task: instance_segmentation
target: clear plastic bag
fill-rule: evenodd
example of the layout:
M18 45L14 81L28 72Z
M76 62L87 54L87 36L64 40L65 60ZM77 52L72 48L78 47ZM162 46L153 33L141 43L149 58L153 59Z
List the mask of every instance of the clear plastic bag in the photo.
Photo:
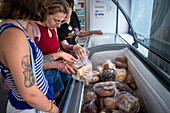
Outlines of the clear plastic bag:
M115 64L112 63L111 60L108 59L108 61L107 59L103 65L104 69L110 69L115 70L116 69Z
M78 64L82 64L81 65L76 71L76 74L72 74L72 77L75 79L87 84L87 86L92 77L92 76L93 75L88 72L92 70L92 65L91 61L87 59L86 61L80 60L76 63Z
M118 109L125 112L130 113L137 113L139 111L140 107L140 105L138 101L138 98L134 97L131 93L124 91L123 92L119 92L119 94L115 96L115 102Z
M116 92L117 92L115 82L111 81L107 81L109 82L101 82L94 84L93 88L94 90L99 96L104 97L108 97L109 96L114 97Z

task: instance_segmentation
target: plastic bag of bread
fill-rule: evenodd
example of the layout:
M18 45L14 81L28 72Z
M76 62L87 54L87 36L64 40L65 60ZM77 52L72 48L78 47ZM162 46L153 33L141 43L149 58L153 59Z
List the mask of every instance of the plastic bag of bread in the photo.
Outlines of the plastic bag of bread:
M94 91L88 90L87 93L85 93L83 100L83 102L84 104L89 103L92 101L96 102L97 100L97 95Z
M91 101L91 102L83 105L81 111L81 113L98 113L98 109L96 105L95 106L94 101Z
M129 92L133 94L133 91L127 84L119 82L115 82L116 86L116 89L118 92L125 91Z
M90 71L88 71L88 73L92 73L92 77L90 81L90 83L95 83L99 81L99 79L100 73L98 71L92 70Z
M101 111L102 110L104 109L104 97L99 97L99 100L98 105Z
M112 97L106 97L104 100L104 105L106 109L112 110L116 110L117 108L115 103L115 99Z
M92 70L88 71L87 71L82 75L76 78L75 79L80 81L84 83L85 83L86 87L87 85L88 87L89 83L94 83L99 81L99 72ZM76 77L74 76L72 75L72 77Z
M80 80L80 77L86 72L92 70L92 65L91 61L87 59L83 64L84 64L84 65L80 67L76 70L76 74L73 74L72 77L77 80Z
M140 105L138 101L138 98L134 97L131 93L124 91L122 92L121 92L117 95L116 95L115 99L116 107L120 110L124 112L131 113L137 113L139 111L140 107Z
M134 90L138 88L137 87L133 77L131 74L128 74L126 79L125 82L126 84L127 82L128 86Z
M103 64L104 70L109 69L115 70L116 68L115 69L115 64L112 63L111 60L107 59L109 60L105 60L107 61Z
M98 113L110 113L108 109L104 108L105 109L100 109L102 110Z
M141 96L139 94L138 90L135 90L133 94L133 97L134 95L137 99L138 97L138 101L140 105L140 111L138 112L142 111L140 112L145 113L145 108L144 110L145 106L144 108L144 103Z
M79 80L80 81L84 83L86 83L84 84L88 86L90 81L92 80L93 76L92 71L88 71L86 72L82 75L78 77L80 77Z
M82 61L84 60L78 59L78 61L72 62L67 63L76 71L80 68L84 66L86 64Z
M93 88L94 90L99 96L104 97L110 96L114 97L115 94L117 90L114 88L116 88L115 83L116 82L110 81L106 82L101 82L94 84Z
M119 56L115 58L116 61L125 62L127 62L127 57L125 56Z
M100 66L96 66L94 69L94 70L100 72L98 73L102 73L104 68L103 69L103 65L98 65Z
M103 70L102 74L100 74L100 80L103 81L113 81L114 80L115 72L114 70L108 69L107 70Z
M134 79L132 75L130 74L128 74L126 79L125 82L125 83L129 84L127 83L133 83L134 81Z
M120 56L116 58L115 59L115 66L118 68L127 68L128 64L127 61L127 57L125 56Z
M115 78L114 78L116 81L123 82L125 81L127 77L127 73L126 69L116 69L115 74Z
M128 66L127 62L123 62L115 61L115 64L116 68L127 68Z

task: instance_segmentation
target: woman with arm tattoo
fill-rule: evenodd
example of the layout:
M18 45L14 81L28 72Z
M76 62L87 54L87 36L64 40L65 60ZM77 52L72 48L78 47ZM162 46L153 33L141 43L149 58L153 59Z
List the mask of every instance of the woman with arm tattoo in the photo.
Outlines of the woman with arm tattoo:
M8 95L7 113L36 113L36 109L46 112L55 113L59 113L59 110L57 106L53 104L50 100L52 99L53 91L49 88L49 84L44 75L42 67L43 57L42 53L37 47L30 39L27 33L26 27L29 20L40 21L45 21L47 14L47 10L45 5L44 7L44 2L51 2L54 0L2 0L2 4L0 8L0 19L4 19L0 26L0 69L2 76L6 79L9 84L11 89L9 90ZM35 65L31 64L30 50L29 45L31 45L32 53L34 57L34 61ZM34 74L32 70L32 66L35 66L35 72ZM34 81L36 76L36 82Z

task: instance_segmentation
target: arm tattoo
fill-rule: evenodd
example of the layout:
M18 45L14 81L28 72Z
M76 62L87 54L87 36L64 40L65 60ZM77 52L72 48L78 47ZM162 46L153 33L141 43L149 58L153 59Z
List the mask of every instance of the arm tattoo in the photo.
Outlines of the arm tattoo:
M43 64L53 61L54 61L54 57L51 55L45 55L44 58Z
M32 71L32 67L29 61L28 60L29 56L28 58L28 55L27 55L23 57L21 63L22 68L23 66L24 72L23 70L24 78L24 83L27 88L32 87L34 85L35 81L34 76Z

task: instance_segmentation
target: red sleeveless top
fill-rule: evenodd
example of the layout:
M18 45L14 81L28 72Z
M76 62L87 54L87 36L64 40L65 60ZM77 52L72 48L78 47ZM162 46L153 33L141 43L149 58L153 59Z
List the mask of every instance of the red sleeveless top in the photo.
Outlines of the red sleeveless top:
M39 43L38 41L38 45L37 45L40 50L42 51L43 55L51 54L52 53L56 53L60 47L60 46L57 36L55 29L49 29L51 31L52 35L52 37L50 37L48 33L48 28L45 27L41 25L37 24L39 28L41 33L41 37Z

